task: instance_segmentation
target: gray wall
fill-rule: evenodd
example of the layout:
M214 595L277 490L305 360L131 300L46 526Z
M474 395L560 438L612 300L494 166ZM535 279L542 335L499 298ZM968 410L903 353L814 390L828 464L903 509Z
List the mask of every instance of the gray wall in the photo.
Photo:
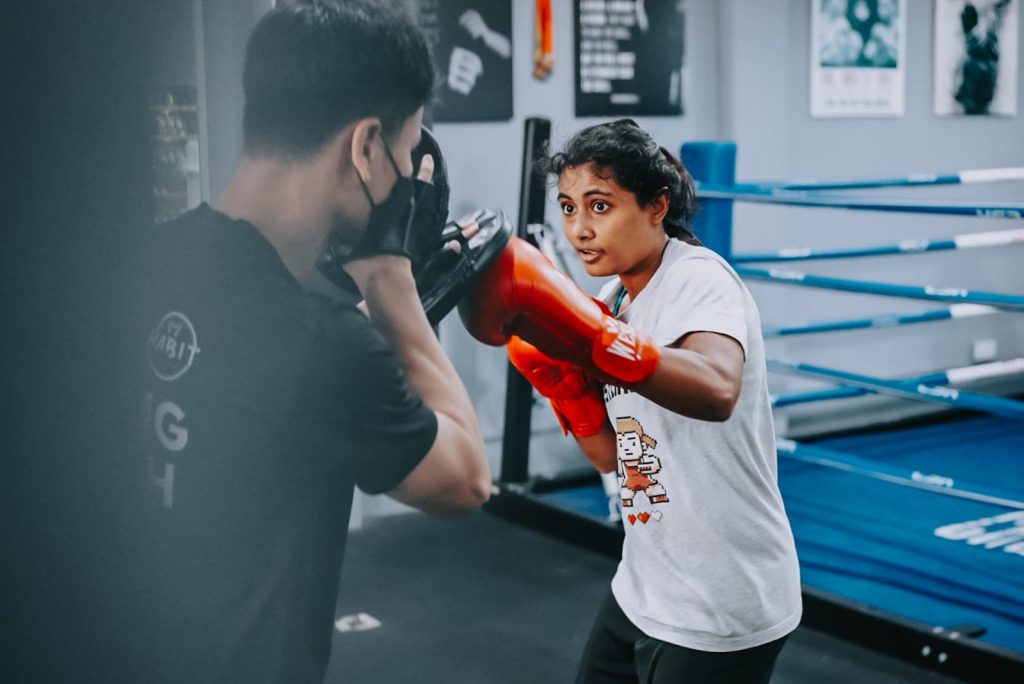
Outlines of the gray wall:
M242 135L241 126L244 101L242 85L245 45L249 34L261 16L273 6L273 0L195 0L201 19L200 33L203 47L199 61L199 76L205 102L203 109L206 119L206 144L201 154L205 157L208 183L206 199L215 200L229 183L242 152Z
M739 144L738 175L741 179L820 176L879 175L1024 165L1024 102L1012 118L940 118L932 115L932 0L908 0L905 116L891 119L812 119L809 114L810 0L687 0L684 116L639 119L663 145L675 151L686 140L731 139ZM508 122L436 125L436 133L446 153L453 188L452 215L460 216L482 206L503 209L515 218L524 118L542 115L552 120L555 145L591 121L573 115L573 3L563 0L554 3L556 67L548 81L532 79L533 2L513 1L514 119ZM769 342L772 354L886 377L968 364L973 339L996 338L1001 359L1024 355L1024 320L1018 315L1007 315L875 332L854 332ZM736 211L734 238L737 252L793 246L838 247L1020 227L1019 222L740 205ZM245 35L271 0L204 0L204 74L206 83L210 193L214 198L225 185L240 153L241 69ZM887 282L956 286L1004 292L1024 292L1024 260L1018 248L801 264L798 270ZM455 316L441 324L441 338L475 399L494 467L498 467L506 369L503 350L484 347L470 339ZM932 309L928 303L751 284L766 324ZM560 436L546 406L536 406L532 469L538 475L586 467L571 441ZM893 196L1024 200L1024 183L892 191ZM791 418L795 433L848 415L843 404L796 409L778 418L783 429ZM893 415L893 405L883 400L858 405L858 414ZM803 381L772 376L773 392L814 386ZM364 510L371 515L392 507L370 500ZM548 221L558 225L554 204L549 202ZM583 286L592 291L598 283L582 278Z
M556 65L548 79L540 82L532 77L533 3L513 1L513 72L514 118L508 122L464 124L437 124L436 133L447 155L454 163L449 165L453 188L452 213L461 215L481 206L494 206L514 210L518 201L518 184L524 120L532 115L551 119L553 142L562 142L583 126L600 120L575 118L573 111L573 15L571 2L560 0L553 3ZM683 117L638 118L639 122L667 145L676 146L682 140L721 136L715 61L699 57L715 53L714 28L718 22L716 2L688 2L686 42L687 46Z
M662 144L675 151L686 140L729 139L737 141L739 179L906 174L1024 164L1024 126L1019 118L942 118L932 115L932 1L908 0L905 116L891 119L812 119L809 113L810 0L691 0L687 1L685 104L684 116L640 119ZM514 3L514 120L507 123L437 125L437 133L448 156L453 186L452 214L460 215L482 205L515 210L524 118L535 115L551 118L555 144L592 121L573 117L572 11L570 2L555 2L556 69L549 81L537 82L531 77L532 3ZM890 330L841 333L769 342L770 354L882 376L896 376L968 364L974 339L996 338L1001 359L1024 355L1024 318L1011 313L999 316ZM737 250L771 249L786 246L841 247L1018 227L1021 222L739 205L735 212L734 241ZM797 270L884 282L956 286L1003 292L1024 292L1024 255L1016 249L988 250L801 264ZM798 322L935 308L928 303L750 283L766 323ZM502 429L505 361L502 352L474 343L453 316L442 325L442 338L474 396L496 467ZM542 475L583 464L574 447L558 434L547 406L537 405L531 470ZM1024 183L887 191L892 196L1024 200ZM831 419L849 423L848 403L796 408L778 417L784 432L791 418L795 433L818 427ZM899 413L888 400L857 403L856 410L874 419ZM822 386L783 376L772 376L772 391L781 392ZM550 202L547 220L558 227L558 218ZM587 290L596 285L583 278Z
M812 119L809 114L810 1L778 0L757 3L729 2L732 43L746 49L729 51L730 69L724 80L731 85L731 137L739 143L738 175L742 178L766 177L879 175L1024 165L1024 87L1018 86L1018 117L937 117L932 114L933 1L909 0L906 42L906 108L904 117L891 119ZM1001 316L888 330L812 336L784 342L774 341L768 347L774 354L881 376L896 376L970 364L972 341L983 338L997 339L1000 359L1024 355L1024 318L1013 313ZM1021 227L1021 221L747 206L736 209L735 249L748 250L796 246L836 247L944 237L956 234ZM953 286L1001 292L1024 292L1024 256L1019 249L984 250L801 264L796 270L884 282ZM930 309L926 302L841 294L755 283L751 285L766 323L793 322ZM963 199L1024 201L1024 183L886 191L880 194L947 200ZM821 423L825 411L844 408L823 405L792 411L795 429L798 422ZM805 382L775 376L772 387L777 391L808 387Z
M524 119L537 115L552 120L552 144L558 146L579 129L600 120L574 117L574 55L572 3L562 0L553 3L555 38L555 71L542 82L532 78L533 3L513 1L513 58L514 118L507 122L466 124L439 124L434 128L447 157L452 186L452 216L460 216L480 207L503 208L514 221L518 200ZM668 148L676 151L683 140L721 138L724 134L716 40L721 20L719 3L704 0L687 3L685 72L683 82L684 113L682 117L637 117L638 122ZM456 315L448 317L441 326L441 339L474 398L495 472L498 466L503 420L506 364L504 350L485 347L468 337ZM565 468L587 468L573 441L562 437L547 405L538 404L532 419L538 442L531 447L533 469L539 474L554 474ZM560 223L555 202L549 197L546 220L560 233ZM598 284L577 268L571 274L594 293Z
M161 28L153 36L156 43L152 48L152 53L156 57L149 80L157 87L176 86L196 86L197 78L195 35L195 24L193 14L193 0L168 0L160 3L154 3L150 10L153 24Z

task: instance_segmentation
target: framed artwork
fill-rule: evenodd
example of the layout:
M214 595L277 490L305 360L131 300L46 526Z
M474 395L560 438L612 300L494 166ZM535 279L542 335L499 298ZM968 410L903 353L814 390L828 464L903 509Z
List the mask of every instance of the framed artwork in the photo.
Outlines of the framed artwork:
M418 0L415 7L419 22L431 43L436 69L441 78L437 101L430 109L430 116L434 122L506 121L513 117L512 32L512 0Z
M934 75L933 110L936 115L991 115L1014 116L1017 110L1019 55L1019 0L935 0L934 29Z
M575 114L580 117L633 116L677 116L683 114L684 38L683 0L618 0L614 2L575 0Z
M906 0L811 0L811 115L815 117L898 117L904 114L905 88L905 48Z

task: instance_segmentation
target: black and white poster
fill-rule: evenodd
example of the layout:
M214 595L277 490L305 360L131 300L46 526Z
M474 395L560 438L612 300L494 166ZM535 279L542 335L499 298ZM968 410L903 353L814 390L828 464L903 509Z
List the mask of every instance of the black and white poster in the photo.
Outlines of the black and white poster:
M416 4L420 23L431 42L435 64L441 80L437 101L429 112L434 122L498 121L511 119L513 115L512 70L512 0L419 0Z
M845 117L902 116L904 112L905 90L905 52L906 0L811 0L812 7L811 74L811 115L815 117Z
M1015 115L1017 110L1019 0L935 0L934 55L934 113L938 115Z
M669 116L683 114L684 38L683 0L575 0L576 74L575 112L577 116Z

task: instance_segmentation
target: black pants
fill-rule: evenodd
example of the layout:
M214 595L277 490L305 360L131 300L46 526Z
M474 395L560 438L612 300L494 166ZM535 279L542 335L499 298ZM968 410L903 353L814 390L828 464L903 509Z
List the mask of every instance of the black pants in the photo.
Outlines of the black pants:
M689 649L647 636L632 624L622 611L610 590L600 609L587 642L576 680L577 684L633 683L652 684L681 683L722 683L753 684L769 682L776 659L787 637L753 648L732 652L708 652Z

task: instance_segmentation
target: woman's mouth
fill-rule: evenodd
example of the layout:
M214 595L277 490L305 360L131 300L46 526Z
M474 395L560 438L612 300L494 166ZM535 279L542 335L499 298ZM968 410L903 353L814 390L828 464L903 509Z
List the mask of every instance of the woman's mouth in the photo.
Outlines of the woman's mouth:
M581 260L585 263L593 263L599 259L603 255L602 251L590 249L578 249L577 252Z

